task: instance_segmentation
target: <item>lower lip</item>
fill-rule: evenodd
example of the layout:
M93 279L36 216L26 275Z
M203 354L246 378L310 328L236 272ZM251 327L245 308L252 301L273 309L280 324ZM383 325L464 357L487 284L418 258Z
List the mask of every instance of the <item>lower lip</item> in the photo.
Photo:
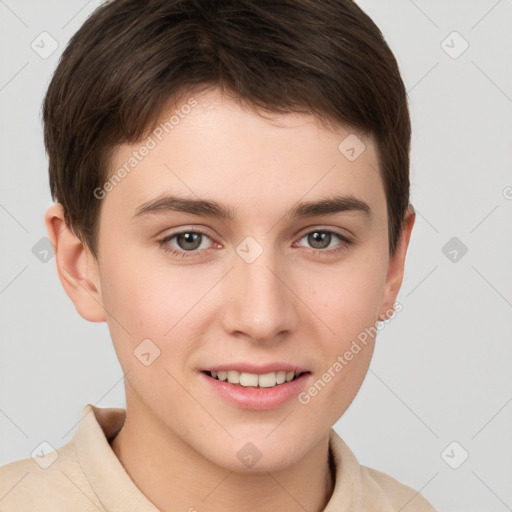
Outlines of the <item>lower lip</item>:
M311 373L305 373L295 380L268 388L250 387L246 387L215 379L202 372L200 372L201 378L205 379L207 384L219 395L226 400L237 407L249 410L260 411L274 409L279 407L288 401L296 397L305 387L311 377Z

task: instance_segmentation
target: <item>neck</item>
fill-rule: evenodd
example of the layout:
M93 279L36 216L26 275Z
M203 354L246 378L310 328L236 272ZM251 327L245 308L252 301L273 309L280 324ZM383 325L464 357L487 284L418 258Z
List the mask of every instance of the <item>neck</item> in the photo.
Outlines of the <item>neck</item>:
M111 443L112 449L135 484L146 497L162 512L203 512L218 510L244 512L257 510L263 512L278 510L284 512L323 511L332 494L334 485L329 452L329 437L323 438L301 459L292 466L281 471L256 473L236 473L211 462L149 415L137 410L137 414L132 416L130 404L127 400L126 420L121 430Z

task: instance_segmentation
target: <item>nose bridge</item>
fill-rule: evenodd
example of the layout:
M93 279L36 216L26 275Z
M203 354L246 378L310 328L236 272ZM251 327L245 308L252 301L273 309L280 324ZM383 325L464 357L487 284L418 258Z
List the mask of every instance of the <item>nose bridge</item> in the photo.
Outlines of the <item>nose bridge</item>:
M227 331L233 333L243 333L256 341L270 341L278 334L285 331L292 331L296 326L298 319L292 295L280 279L283 266L270 248L265 248L254 261L244 258L243 252L236 255L229 285L229 298L226 302L224 313L224 326ZM285 274L281 278L286 282ZM242 251L245 246L241 245Z

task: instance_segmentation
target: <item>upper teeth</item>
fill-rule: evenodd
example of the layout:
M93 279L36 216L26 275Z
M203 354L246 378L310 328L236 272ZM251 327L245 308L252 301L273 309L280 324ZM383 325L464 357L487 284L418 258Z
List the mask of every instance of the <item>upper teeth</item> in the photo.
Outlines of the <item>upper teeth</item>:
M294 371L287 372L283 371L272 372L264 374L254 374L245 372L241 372L234 370L226 371L211 372L212 377L216 378L221 381L227 381L233 384L239 384L245 387L253 386L256 387L271 387L291 381L296 375Z

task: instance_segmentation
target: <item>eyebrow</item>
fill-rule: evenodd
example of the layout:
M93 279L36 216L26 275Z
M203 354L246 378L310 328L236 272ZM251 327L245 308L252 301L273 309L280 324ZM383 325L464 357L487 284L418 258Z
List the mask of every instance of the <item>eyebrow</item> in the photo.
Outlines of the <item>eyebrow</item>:
M137 208L132 220L154 215L162 215L171 212L180 212L232 221L236 219L236 212L233 208L211 200L188 198L166 194L143 203ZM370 206L365 202L352 195L334 196L314 201L298 202L286 213L285 217L290 218L296 217L301 218L344 212L352 212L361 213L370 219L372 212Z

